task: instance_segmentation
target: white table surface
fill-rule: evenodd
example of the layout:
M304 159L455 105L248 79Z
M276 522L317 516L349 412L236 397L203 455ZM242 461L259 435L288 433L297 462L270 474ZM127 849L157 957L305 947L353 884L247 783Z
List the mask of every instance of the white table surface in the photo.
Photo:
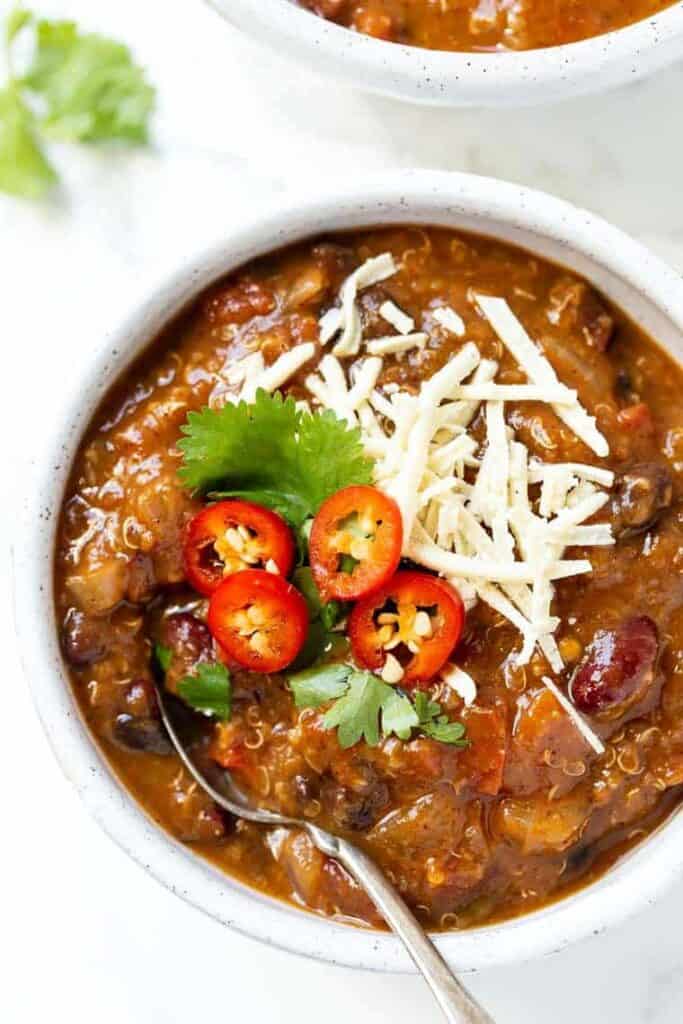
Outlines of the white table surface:
M185 250L226 233L246 204L295 177L313 182L388 167L423 165L496 175L547 189L603 214L683 268L682 131L683 66L617 93L544 110L453 113L413 108L332 87L256 48L223 23L198 0L54 0L36 5L46 15L68 17L129 41L160 91L151 150L124 154L53 148L64 186L50 204L30 205L0 198L0 328L4 359L0 521L8 538L19 528L13 512L13 493L50 433L52 414L79 363L101 344L104 329ZM155 884L99 831L62 777L36 719L14 649L8 567L3 549L0 636L9 659L3 674L0 924L5 941L0 972L0 1020L7 1023L183 1024L200 1019L340 1024L348 1020L405 1022L441 1020L419 979L346 971L297 959L227 932ZM501 1024L551 1021L555 1024L678 1024L683 1018L683 883L658 906L609 934L546 961L484 972L471 979L472 988Z

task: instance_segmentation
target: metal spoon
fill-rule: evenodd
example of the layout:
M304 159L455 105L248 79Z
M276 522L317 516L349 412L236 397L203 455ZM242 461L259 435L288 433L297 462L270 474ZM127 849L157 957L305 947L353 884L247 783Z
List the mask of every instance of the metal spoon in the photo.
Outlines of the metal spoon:
M236 816L254 822L272 826L292 826L305 830L320 851L339 861L365 890L387 923L401 940L432 991L449 1024L496 1024L454 975L446 962L404 901L376 864L361 850L344 839L333 835L306 821L251 807L226 770L224 777L225 794L218 791L194 765L179 738L169 714L169 703L159 686L155 686L161 716L170 739L182 762L193 777L217 804Z

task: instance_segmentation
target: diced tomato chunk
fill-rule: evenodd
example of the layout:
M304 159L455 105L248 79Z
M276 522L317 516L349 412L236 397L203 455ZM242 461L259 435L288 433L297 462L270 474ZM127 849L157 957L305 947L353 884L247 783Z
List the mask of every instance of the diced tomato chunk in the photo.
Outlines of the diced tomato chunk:
M476 790L481 793L494 796L498 793L502 785L506 754L506 723L503 711L497 708L473 706L464 710L462 714L462 720L466 726L469 745L459 756L459 766Z
M625 429L637 433L647 436L651 436L654 432L654 425L649 407L646 403L639 403L620 410L617 416L618 424Z
M275 298L271 290L259 282L247 277L226 286L220 286L210 293L204 303L204 312L210 322L243 324L253 317L266 315L275 309Z

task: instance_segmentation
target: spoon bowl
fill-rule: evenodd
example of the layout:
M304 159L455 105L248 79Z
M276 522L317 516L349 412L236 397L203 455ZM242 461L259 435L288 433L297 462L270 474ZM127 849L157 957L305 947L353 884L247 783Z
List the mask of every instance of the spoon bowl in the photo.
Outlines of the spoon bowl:
M236 817L262 825L293 827L306 831L317 849L327 856L337 859L368 894L386 922L400 939L429 986L449 1024L494 1024L493 1020L458 980L395 888L371 859L355 845L318 827L303 819L297 819L251 805L247 797L235 783L229 771L222 771L219 788L210 782L188 754L173 723L169 702L163 689L155 682L155 690L160 714L170 740L184 766L200 787L221 807Z

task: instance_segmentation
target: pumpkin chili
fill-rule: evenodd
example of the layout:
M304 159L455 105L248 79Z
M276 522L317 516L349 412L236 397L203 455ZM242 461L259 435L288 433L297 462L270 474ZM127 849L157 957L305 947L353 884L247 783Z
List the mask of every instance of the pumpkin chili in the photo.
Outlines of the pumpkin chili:
M175 320L109 393L90 424L74 463L61 511L54 594L64 654L82 714L120 780L160 825L226 872L268 893L338 920L382 927L374 908L350 877L297 830L269 830L225 816L183 771L164 733L154 698L155 677L175 697L196 758L208 772L228 769L258 803L348 836L371 854L430 928L465 927L526 913L589 883L666 818L683 795L683 370L635 324L575 273L496 240L444 229L402 226L313 239L250 264L214 285Z
M300 5L316 15L359 33L381 40L435 50L473 52L524 51L559 46L593 38L628 26L657 14L673 4L673 0L558 0L550 4L549 0L419 0L299 0Z

